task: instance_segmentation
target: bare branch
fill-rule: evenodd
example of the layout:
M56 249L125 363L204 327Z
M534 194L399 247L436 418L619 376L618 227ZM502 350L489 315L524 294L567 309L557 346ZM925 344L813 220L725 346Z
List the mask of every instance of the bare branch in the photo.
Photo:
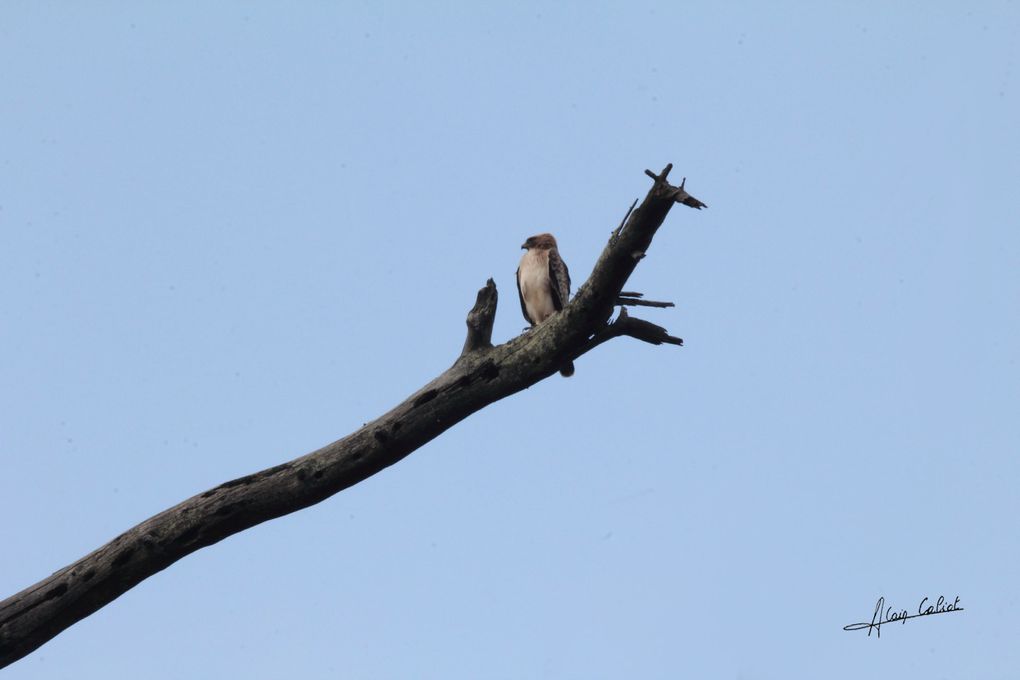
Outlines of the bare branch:
M699 210L708 207L706 204L695 198L686 192L684 187L685 187L686 178L683 178L680 186L675 189L674 194L674 200L677 202Z
M641 319L629 316L625 307L612 325L618 334L627 335L652 344L659 345L665 343L683 346L683 339L669 335L665 328Z
M462 355L492 346L491 338L498 298L497 290L494 281L490 278L482 289L478 292L475 305L468 314L466 321L468 329Z
M580 356L609 340L623 336L629 336L642 341L657 345L664 344L683 345L683 339L669 335L666 329L644 320L629 316L625 308L622 308L618 317L613 323L606 324L593 335L578 352L576 356Z
M666 302L646 300L628 297L622 295L617 298L616 304L622 306L640 306L660 308L666 308L675 307L675 304L671 302Z
M646 171L655 181L643 202L631 210L602 253L589 277L565 309L526 333L495 347L490 342L497 301L496 287L491 278L481 290L467 318L468 331L462 353L453 366L385 414L342 439L289 462L227 482L195 496L140 523L93 552L0 603L0 669L12 663L146 579L189 554L236 533L319 502L397 462L471 414L500 399L523 390L556 372L561 366L611 338L626 335L655 344L682 344L661 327L629 316L624 308L615 322L607 323L614 309L620 302L622 288L645 252L672 206L679 202L698 208L705 205L666 181L671 164L658 175ZM666 306L671 303L644 303L648 306Z
M631 205L619 225L612 233L611 237L611 241L616 239L619 233L622 229L633 211L638 202L639 199L636 198Z
M657 175L650 170L646 169L645 174L654 180L657 184L666 183L667 178L673 167L673 163L668 163L660 174Z

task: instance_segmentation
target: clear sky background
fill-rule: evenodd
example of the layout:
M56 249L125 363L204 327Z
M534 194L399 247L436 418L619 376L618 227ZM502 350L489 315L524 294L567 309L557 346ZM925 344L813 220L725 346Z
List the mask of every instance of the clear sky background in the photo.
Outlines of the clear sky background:
M304 454L374 419L450 365L462 347L465 314L490 275L502 294L493 339L502 343L523 329L513 278L524 237L550 230L580 284L629 204L650 186L642 171L670 163L709 210L675 208L627 287L678 305L641 314L686 339L682 349L619 339L578 360L575 378L554 377L478 413L392 468L317 506L252 529L183 559L4 671L5 680L77 678L713 678L1013 678L1020 663L1020 461L1020 240L1016 190L1020 176L1020 8L1014 2L557 4L289 3L6 3L0 11L0 598L28 586L159 511L219 483ZM966 611L884 628L880 641L842 626L870 619L878 596L905 610L936 596L960 597Z

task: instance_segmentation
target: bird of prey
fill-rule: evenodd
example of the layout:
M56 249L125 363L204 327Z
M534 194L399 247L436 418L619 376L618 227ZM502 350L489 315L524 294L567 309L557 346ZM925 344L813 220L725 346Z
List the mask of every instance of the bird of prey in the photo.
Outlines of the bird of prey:
M569 299L570 283L568 268L560 256L555 238L549 232L529 237L521 247L527 251L522 257L516 275L518 289L523 315L533 327L564 308ZM562 376L568 377L574 374L574 363L570 362L559 369Z

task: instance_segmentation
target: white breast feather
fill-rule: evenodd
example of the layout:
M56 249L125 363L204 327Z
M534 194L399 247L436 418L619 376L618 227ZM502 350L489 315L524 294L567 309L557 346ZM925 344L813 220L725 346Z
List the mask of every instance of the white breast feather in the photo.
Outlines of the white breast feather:
M520 287L529 316L535 324L540 323L553 314L555 310L550 285L548 251L530 250L522 257L519 267Z

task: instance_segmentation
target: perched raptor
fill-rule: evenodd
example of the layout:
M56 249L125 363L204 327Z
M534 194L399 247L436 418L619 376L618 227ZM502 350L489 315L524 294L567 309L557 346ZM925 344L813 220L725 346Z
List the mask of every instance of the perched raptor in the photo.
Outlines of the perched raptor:
M558 253L556 239L549 232L529 237L521 247L527 251L521 259L516 277L523 316L533 327L559 311L569 302L570 282L568 268ZM568 377L574 374L574 363L570 362L559 369L562 376Z

